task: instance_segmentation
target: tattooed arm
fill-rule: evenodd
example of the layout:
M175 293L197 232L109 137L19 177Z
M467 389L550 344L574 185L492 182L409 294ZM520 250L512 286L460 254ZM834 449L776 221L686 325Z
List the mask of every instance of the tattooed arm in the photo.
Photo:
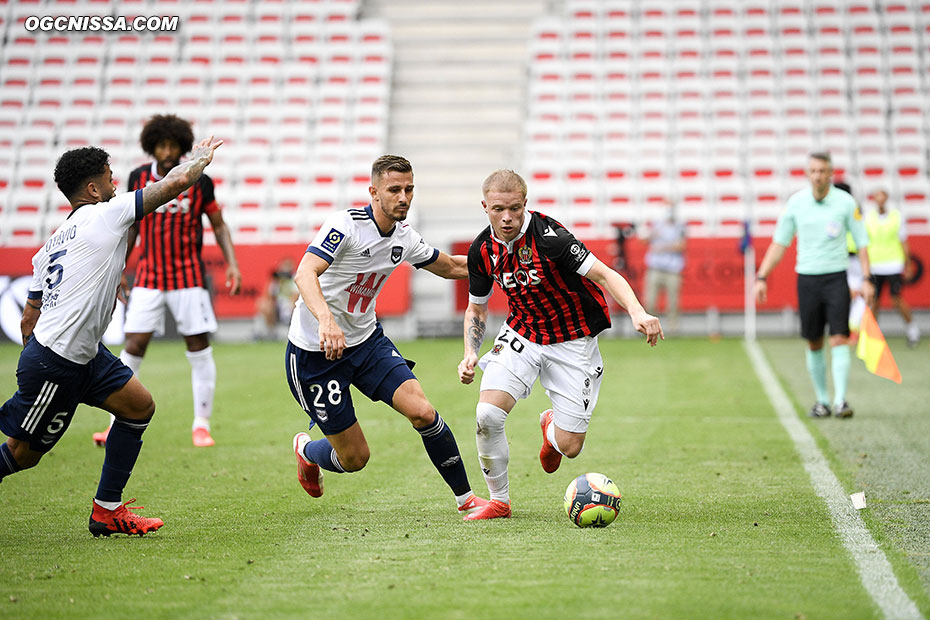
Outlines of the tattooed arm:
M27 299L23 311L21 322L21 330L23 345L25 346L31 336L35 326L41 314L41 298L37 299Z
M485 336L488 308L486 304L469 303L465 313L464 328L464 356L458 367L460 381L464 384L469 384L473 382L475 374L475 367L478 361L478 353Z
M154 211L162 205L172 200L195 183L200 177L204 169L212 160L214 151L222 144L222 140L214 141L212 136L194 146L189 159L183 163L176 166L160 181L147 185L143 190L143 210L146 215Z

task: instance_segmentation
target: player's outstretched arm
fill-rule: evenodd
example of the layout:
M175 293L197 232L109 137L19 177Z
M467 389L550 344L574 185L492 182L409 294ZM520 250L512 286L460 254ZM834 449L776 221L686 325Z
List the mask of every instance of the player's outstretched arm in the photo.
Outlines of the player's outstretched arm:
M757 302L761 303L765 303L767 298L767 284L766 279L771 272L775 268L782 258L786 250L786 246L772 242L766 252L757 273L757 277L754 286L754 291Z
M598 259L585 276L607 290L611 297L628 312L635 329L646 336L649 346L656 346L659 339L664 339L664 334L658 318L648 314L640 303L626 279L614 270L608 267Z
M458 367L460 381L464 384L469 384L473 382L475 375L475 367L478 361L478 354L485 336L488 308L486 304L469 303L465 313L464 326L464 356Z
M436 261L423 268L441 277L448 279L464 279L468 277L467 258L465 255L448 255L441 251Z
M318 277L329 267L329 262L310 252L306 252L303 257L297 269L294 279L303 301L310 311L318 320L319 345L327 360L334 360L340 358L346 345L345 335L336 322L324 297Z
M176 166L160 181L147 185L143 190L143 210L146 215L168 202L193 185L200 177L204 169L212 160L214 151L222 144L222 140L214 141L213 135L195 145L188 160Z

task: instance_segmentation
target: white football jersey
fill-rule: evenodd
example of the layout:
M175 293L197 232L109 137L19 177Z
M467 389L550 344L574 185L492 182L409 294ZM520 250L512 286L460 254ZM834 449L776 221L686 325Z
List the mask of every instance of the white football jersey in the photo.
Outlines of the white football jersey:
M36 299L41 295L41 313L34 330L36 340L62 357L78 364L86 364L95 358L101 338L111 320L122 271L125 267L128 228L143 216L142 190L118 195L108 202L84 205L72 212L32 259L34 274L28 297Z
M336 212L328 216L307 249L331 264L319 278L322 292L337 324L344 332L347 346L356 346L370 336L376 328L375 299L389 276L403 260L409 262L419 269L432 263L439 257L439 250L430 247L415 230L404 222L398 222L389 234L383 235L373 218L371 205L362 209L352 209ZM287 338L296 346L309 351L320 351L317 320L300 297L296 303Z

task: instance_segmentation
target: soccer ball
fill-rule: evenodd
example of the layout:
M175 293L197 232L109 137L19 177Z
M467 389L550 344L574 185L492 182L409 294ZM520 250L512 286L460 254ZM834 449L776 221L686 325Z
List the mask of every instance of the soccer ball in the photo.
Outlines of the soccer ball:
M564 505L565 511L571 521L579 527L606 527L614 521L618 513L621 502L621 493L613 481L600 473L588 473L578 477L569 484L564 495Z

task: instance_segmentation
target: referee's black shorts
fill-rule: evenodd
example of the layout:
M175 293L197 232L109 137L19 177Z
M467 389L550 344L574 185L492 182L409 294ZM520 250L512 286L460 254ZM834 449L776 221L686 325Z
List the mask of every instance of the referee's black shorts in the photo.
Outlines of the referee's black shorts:
M816 341L824 336L825 327L829 325L829 335L849 335L850 292L845 271L835 273L816 275L808 275L798 274L797 287L802 337L809 341Z

